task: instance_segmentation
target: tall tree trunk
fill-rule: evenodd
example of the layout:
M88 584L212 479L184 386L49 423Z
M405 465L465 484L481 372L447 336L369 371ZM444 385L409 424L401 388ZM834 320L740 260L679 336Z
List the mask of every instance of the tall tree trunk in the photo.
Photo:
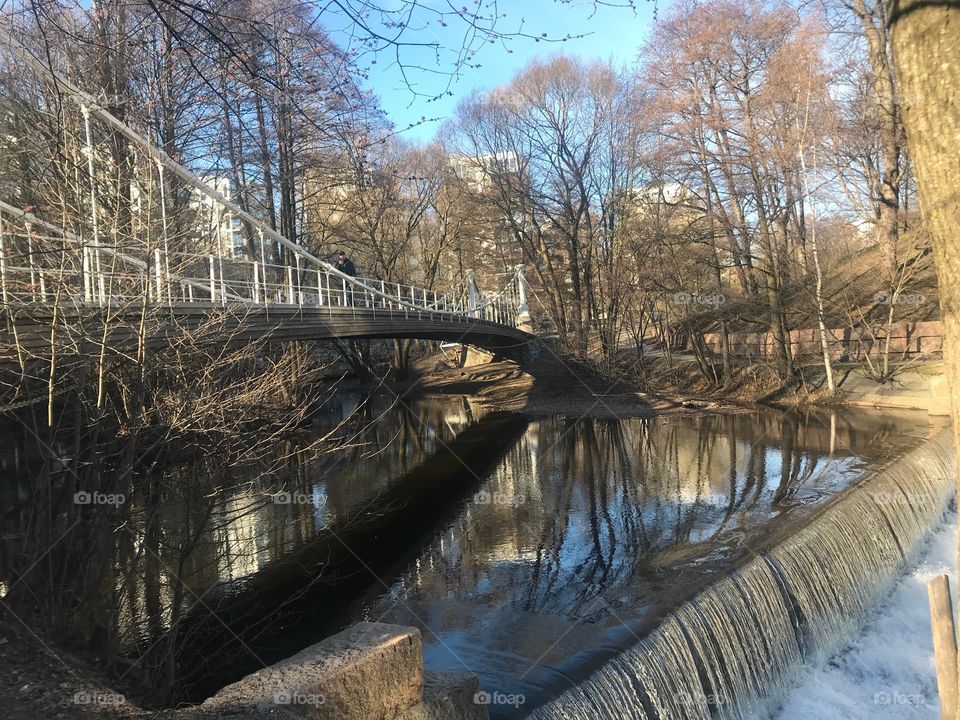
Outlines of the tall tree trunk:
M899 235L899 224L901 165L901 138L902 122L893 70L890 63L888 17L884 17L880 2L870 8L864 0L854 0L851 7L861 24L866 38L871 72L871 87L873 104L878 116L881 161L882 165L875 190L878 218L878 242L883 256L888 279L892 284L898 263L897 250Z
M956 446L960 449L960 186L957 182L958 159L960 155L960 53L957 46L960 33L960 6L957 2L929 3L918 0L889 0L888 17L891 26L894 58L902 89L904 126L915 169L923 214L932 237L944 327L945 367L951 390L952 415Z

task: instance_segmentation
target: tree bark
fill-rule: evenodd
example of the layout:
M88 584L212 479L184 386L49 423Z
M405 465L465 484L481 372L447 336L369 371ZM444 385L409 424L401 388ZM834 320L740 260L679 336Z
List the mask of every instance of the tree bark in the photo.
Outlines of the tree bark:
M952 415L956 446L960 449L960 187L957 173L960 156L960 19L960 2L949 0L942 2L924 2L920 0L890 0L888 6L895 66L899 74L904 124L912 160L915 166L922 211L931 234L938 277L941 308L944 326L944 352L946 373L951 390Z
M861 22L867 43L871 71L872 101L878 117L881 160L882 164L874 191L877 204L878 242L883 256L888 279L892 284L898 263L901 165L901 132L902 120L894 77L894 70L890 67L889 46L889 14L885 19L880 4L869 6L862 0L853 0L852 10Z

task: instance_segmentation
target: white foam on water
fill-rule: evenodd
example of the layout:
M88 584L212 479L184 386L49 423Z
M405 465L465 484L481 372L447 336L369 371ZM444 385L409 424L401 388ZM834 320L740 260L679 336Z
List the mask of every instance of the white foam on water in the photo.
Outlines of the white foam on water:
M953 596L957 597L956 553L957 514L952 511L931 537L911 568L869 618L862 633L835 655L825 661L802 665L784 698L775 720L850 720L864 719L929 720L940 717L935 673L927 591L927 583L935 576L946 573L950 576Z

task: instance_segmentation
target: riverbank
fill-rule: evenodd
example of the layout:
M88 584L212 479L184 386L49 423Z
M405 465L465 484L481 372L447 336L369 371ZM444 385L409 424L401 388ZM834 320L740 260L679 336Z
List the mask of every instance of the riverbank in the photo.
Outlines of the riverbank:
M523 366L511 361L495 361L458 368L442 355L425 358L414 364L411 379L393 386L395 391L404 395L437 393L470 395L489 408L534 417L557 415L591 418L651 417L662 414L749 411L763 406L806 407L869 407L925 411L932 415L949 415L949 396L942 361L912 364L884 383L871 378L860 365L838 365L835 377L839 393L833 396L826 394L821 366L806 367L801 384L785 390L775 381L768 366L741 367L726 388L711 387L693 367L675 364L670 368L664 359L653 360L639 375L621 368L603 368L581 360L548 352Z
M0 606L0 695L3 699L3 717L7 720L125 720L133 718L159 718L168 716L167 712L149 712L139 709L111 687L107 676L92 658L73 654L44 639L4 606Z

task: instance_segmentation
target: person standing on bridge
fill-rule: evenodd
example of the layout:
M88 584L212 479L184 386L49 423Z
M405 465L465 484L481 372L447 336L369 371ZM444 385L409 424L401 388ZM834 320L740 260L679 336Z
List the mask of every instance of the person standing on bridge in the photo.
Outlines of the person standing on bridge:
M356 277L357 272L354 263L346 255L343 251L339 251L335 265L335 269L351 277ZM344 300L344 304L354 305L353 290L351 286L348 291L347 281L343 279Z
M343 251L340 251L337 256L337 260L334 267L341 272L355 278L357 272L354 263L347 257Z

